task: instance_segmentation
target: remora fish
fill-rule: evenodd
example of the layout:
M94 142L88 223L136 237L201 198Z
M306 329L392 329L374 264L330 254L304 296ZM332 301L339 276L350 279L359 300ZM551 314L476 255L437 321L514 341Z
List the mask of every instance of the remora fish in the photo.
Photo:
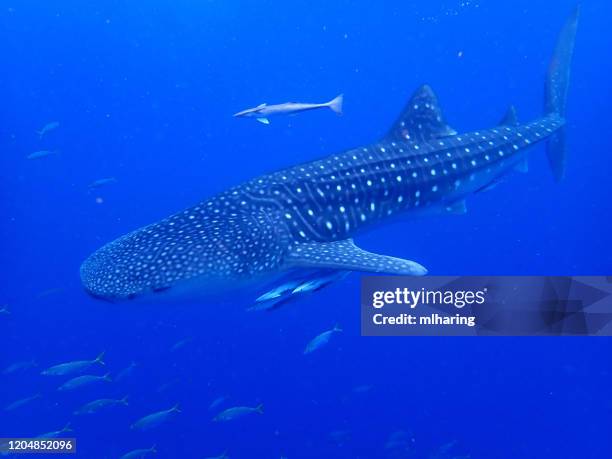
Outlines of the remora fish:
M235 117L251 117L264 124L270 124L269 117L276 115L284 115L297 113L305 111L323 108L328 108L338 114L342 114L343 95L341 94L329 102L316 104L288 102L286 103L273 105L261 104L256 107L241 111L233 115Z
M57 388L61 391L73 390L92 384L99 382L111 382L110 373L108 373L102 376L90 375L86 375L78 376L69 380Z
M41 139L45 134L46 134L51 131L57 129L59 126L59 122L55 121L53 122L47 123L43 128L38 131L37 132L37 133Z
M29 160L32 160L39 159L53 155L58 153L57 151L43 150L39 151L37 151L28 155L26 158Z
M352 242L353 235L400 215L416 215L424 210L463 210L466 198L489 187L527 161L527 149L538 143L548 141L548 158L556 179L562 179L565 168L565 112L570 70L578 18L577 9L562 30L548 73L544 117L526 124L518 124L511 110L498 127L459 135L446 124L434 93L427 85L417 91L387 135L378 142L260 177L230 189L170 217L132 232L102 247L85 260L80 270L83 287L94 297L116 301L153 295L159 297L190 293L199 297L236 291L240 287L255 288L254 297L266 298L266 292L277 292L280 285L296 286L296 280L328 276L335 271L357 271L398 275L423 275L427 270L417 262L363 251ZM270 301L278 301L275 293Z
M104 361L103 363L104 352L102 352L93 360L76 361L59 364L51 367L40 373L43 375L62 376L72 374L81 373L96 364L105 365Z
M179 409L178 404L173 407L167 410L160 411L143 417L132 424L131 428L135 430L140 430L142 431L151 429L156 427L163 423L168 419L175 413L180 413Z
M151 448L145 449L137 449L129 452L122 456L121 457L120 459L141 459L147 456L148 454L153 453L157 453L156 446L157 445L153 445Z
M18 400L11 403L4 408L5 411L11 411L26 405L35 400L42 397L42 395L40 394L35 394L35 395Z
M241 418L250 414L258 413L259 414L263 414L263 404L259 404L259 405L255 407L251 407L241 406L229 408L223 411L213 418L213 421L222 422L230 421Z
M310 341L307 345L304 351L304 355L310 353L320 348L328 343L332 335L337 332L342 332L342 328L341 330L336 324L333 329L324 332L320 334Z
M106 408L119 405L128 406L128 396L123 397L125 398L119 399L101 399L95 400L84 405L79 409L74 412L75 415L92 414Z

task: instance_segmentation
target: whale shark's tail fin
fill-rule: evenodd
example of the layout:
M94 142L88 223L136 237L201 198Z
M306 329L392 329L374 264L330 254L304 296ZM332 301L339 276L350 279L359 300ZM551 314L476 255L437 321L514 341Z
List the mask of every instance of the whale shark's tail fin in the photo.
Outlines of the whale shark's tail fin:
M567 97L575 39L580 11L579 5L567 21L560 34L547 74L545 93L545 109L547 115L557 115L561 117L565 117ZM563 179L565 172L566 156L565 149L565 128L562 128L549 139L547 150L547 156L555 178L558 182Z

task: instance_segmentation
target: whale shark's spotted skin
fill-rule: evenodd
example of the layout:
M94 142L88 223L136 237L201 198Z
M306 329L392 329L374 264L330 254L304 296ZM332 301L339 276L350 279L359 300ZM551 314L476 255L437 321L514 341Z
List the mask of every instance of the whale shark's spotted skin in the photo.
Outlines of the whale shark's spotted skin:
M363 251L354 245L351 238L361 231L394 216L436 209L441 211L463 209L465 197L491 186L511 170L526 166L526 149L550 137L549 158L557 176L563 172L562 132L569 67L577 19L577 12L564 27L549 73L548 86L548 115L531 123L519 125L512 109L499 127L459 135L445 123L435 95L427 85L417 91L392 129L382 141L260 177L222 193L161 221L130 233L106 245L90 256L81 267L82 283L93 296L114 300L136 297L146 293L165 291L187 283L202 294L218 288L234 288L245 283L262 283L287 275L282 284L261 297L262 301L278 302L292 293L318 289L337 278L335 272L356 271L417 275L427 272L418 263Z
M524 160L525 148L544 140L563 126L563 120L556 116L550 116L523 126L502 126L490 130L413 142L410 138L389 140L260 177L159 222L123 236L92 255L82 266L82 277L88 290L95 295L108 298L130 297L146 291L163 291L178 282L197 277L221 280L250 278L288 268L299 255L316 247L321 267L357 269L362 263L367 271L418 274L420 270L411 263L354 250L351 242L344 249L341 243L323 249L320 243L344 242L360 231L388 217L418 209L435 206L444 209L489 184ZM373 257L368 264L359 257Z
M318 161L266 176L244 186L244 205L263 206L280 211L295 240L327 242L350 238L355 232L384 218L403 212L433 205L449 205L489 184L505 172L524 160L524 149L546 139L563 126L564 122L560 117L553 115L523 126L504 126L489 130L418 142L409 140L410 134L406 133L406 140L384 141L370 146L352 150Z

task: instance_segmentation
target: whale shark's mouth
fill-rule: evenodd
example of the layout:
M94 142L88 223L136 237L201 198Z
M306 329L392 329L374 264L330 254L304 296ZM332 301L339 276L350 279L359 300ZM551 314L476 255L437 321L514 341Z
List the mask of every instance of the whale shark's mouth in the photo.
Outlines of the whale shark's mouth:
M116 265L104 263L103 251L108 247L106 246L94 253L83 262L80 269L81 282L84 289L91 297L101 300L112 302L137 298L136 297L143 292L133 287L129 288L124 284L119 283L121 269L118 264Z

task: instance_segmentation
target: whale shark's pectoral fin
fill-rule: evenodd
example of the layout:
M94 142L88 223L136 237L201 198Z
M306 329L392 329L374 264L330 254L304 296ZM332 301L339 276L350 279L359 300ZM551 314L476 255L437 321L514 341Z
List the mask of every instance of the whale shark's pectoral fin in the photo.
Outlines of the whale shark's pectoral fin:
M256 120L261 123L264 124L269 125L270 123L269 119L264 117L257 117Z
M355 271L401 275L424 275L428 272L424 267L413 261L377 254L365 251L356 246L351 238L343 241L324 243L315 242L309 243L298 243L291 250L286 260L291 267L320 268L348 271Z

